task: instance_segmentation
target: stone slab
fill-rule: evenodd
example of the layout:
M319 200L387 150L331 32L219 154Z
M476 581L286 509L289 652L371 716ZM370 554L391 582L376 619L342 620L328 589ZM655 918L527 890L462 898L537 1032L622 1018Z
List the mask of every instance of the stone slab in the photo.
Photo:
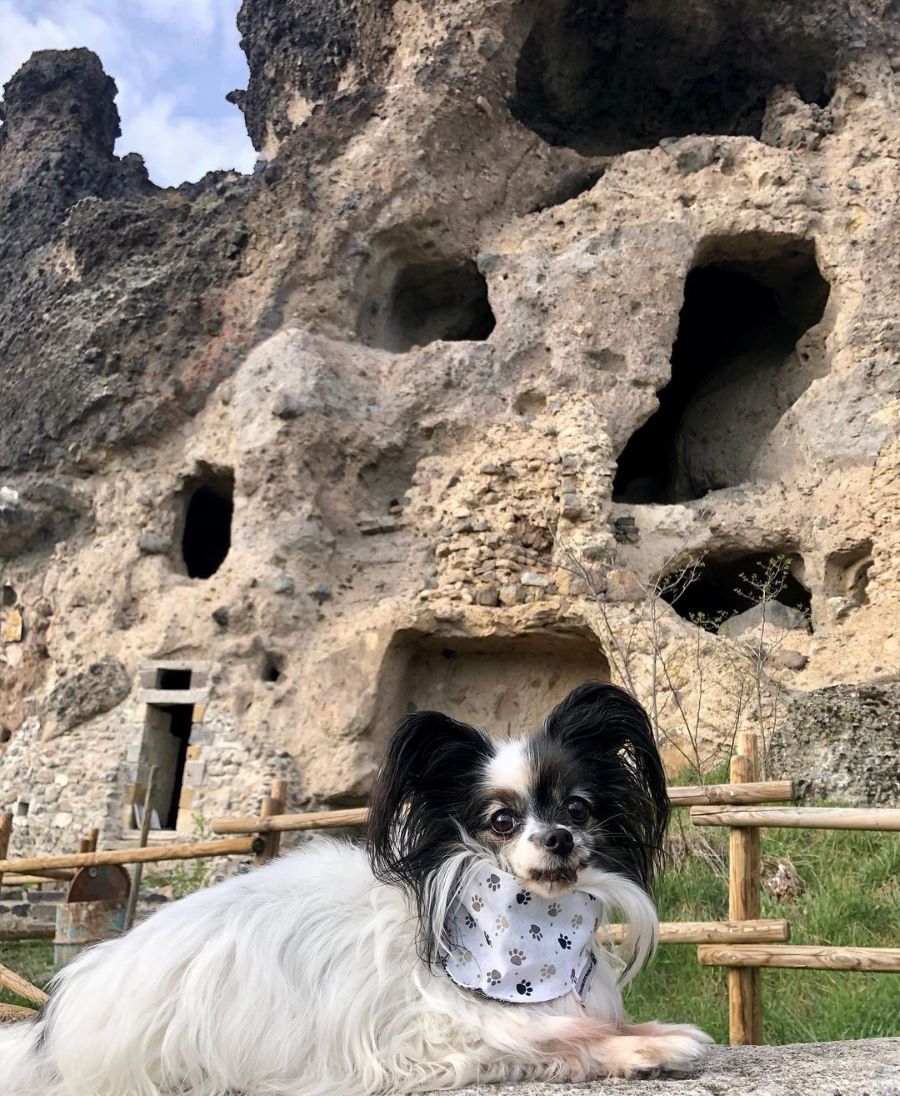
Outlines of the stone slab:
M583 1084L558 1084L530 1083L515 1085L486 1085L459 1090L458 1096L593 1096L900 1096L900 1038L762 1047L713 1047L704 1066L691 1078L670 1077L638 1080L609 1079Z

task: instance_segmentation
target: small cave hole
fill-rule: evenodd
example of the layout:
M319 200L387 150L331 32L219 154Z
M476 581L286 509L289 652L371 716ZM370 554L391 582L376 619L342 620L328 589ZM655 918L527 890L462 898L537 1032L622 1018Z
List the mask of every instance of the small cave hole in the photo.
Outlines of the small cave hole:
M0 602L2 606L7 608L15 606L17 602L17 595L15 589L10 583L7 582L2 585L2 596L0 596Z
M188 575L192 578L207 579L218 571L230 551L234 500L234 477L231 471L206 474L191 481L185 492L186 504L182 540L182 556Z
M269 651L264 651L261 659L260 668L260 677L262 681L269 683L277 683L283 677L284 660L283 656Z
M821 354L798 354L794 347L800 337L822 319L830 288L819 272L811 242L752 236L710 242L701 261L687 275L677 335L671 357L671 380L658 392L659 409L632 435L620 455L613 487L613 501L629 503L675 503L700 498L710 491L738 485L754 477L755 463L781 417L822 370Z
M472 259L450 258L430 258L420 253L403 252L385 257L373 282L359 325L360 338L368 345L394 352L402 352L440 340L455 341L484 340L489 337L496 323L489 301L486 281Z
M874 561L872 555L873 546L871 541L867 541L856 547L831 553L826 559L825 570L825 592L827 597L844 597L858 605L868 604L868 591L869 573Z
M803 583L803 561L799 555L767 552L718 557L709 556L659 579L660 596L682 617L714 633L734 617L755 609L762 616L762 606L778 602L779 610L766 610L765 619L781 627L792 627L810 631L811 603L810 591Z
M570 147L585 155L612 155L638 148L653 147L663 139L699 134L760 136L767 96L777 84L792 84L807 102L827 102L840 48L837 32L832 36L826 20L815 35L762 14L753 4L731 10L726 15L704 0L689 19L675 6L662 5L656 0L614 0L600 5L593 0L569 0L539 5L540 14L519 55L514 94L509 105L513 115L550 144Z

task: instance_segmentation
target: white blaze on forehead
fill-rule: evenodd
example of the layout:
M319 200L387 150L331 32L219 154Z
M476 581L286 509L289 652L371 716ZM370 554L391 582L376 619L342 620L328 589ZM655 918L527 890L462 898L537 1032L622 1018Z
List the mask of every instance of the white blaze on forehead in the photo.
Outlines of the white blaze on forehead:
M511 740L500 745L487 767L487 778L491 787L514 792L526 797L529 787L529 767L525 740Z

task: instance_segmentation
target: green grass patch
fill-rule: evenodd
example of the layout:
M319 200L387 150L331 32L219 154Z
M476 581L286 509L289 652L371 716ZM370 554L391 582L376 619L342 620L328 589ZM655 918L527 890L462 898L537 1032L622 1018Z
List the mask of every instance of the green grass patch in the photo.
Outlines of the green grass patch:
M44 988L52 973L53 957L53 943L47 939L34 941L0 942L0 963L40 988ZM35 1008L34 1004L0 988L0 1002Z
M763 893L762 916L789 919L793 944L900 947L900 835L846 831L762 830L761 847L764 866L778 860L790 860L803 884L802 894L778 900ZM792 970L762 970L764 1040L771 1044L900 1035L900 975ZM626 993L626 1007L635 1018L697 1023L719 1042L727 1041L727 982L725 969L700 967L693 945L662 945L655 959ZM661 921L725 920L728 916L727 879L708 862L718 856L726 863L727 831L705 831L702 840L687 824L688 848L658 882L657 899ZM710 849L710 857L699 855L704 838Z

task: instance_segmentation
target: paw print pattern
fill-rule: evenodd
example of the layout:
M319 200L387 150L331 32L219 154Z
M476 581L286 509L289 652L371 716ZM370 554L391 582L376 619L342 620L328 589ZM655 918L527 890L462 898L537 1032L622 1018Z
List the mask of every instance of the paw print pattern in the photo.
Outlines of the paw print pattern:
M552 977L556 974L556 968L554 964L544 964L541 968L541 978L544 979Z
M510 962L514 965L519 966L523 963L527 956L520 949L514 948L509 953Z
M528 981L523 981L516 984L516 989L518 993L524 996L531 996L532 992L532 984Z
M496 892L500 887L500 879L497 875L492 873L488 879L488 886L492 891Z
M530 934L533 939L539 941L543 938L543 934L539 925L533 924L530 927Z
M495 928L497 933L501 934L507 931L509 927L509 922L505 916L499 915L495 921Z
M466 928L472 929L476 926L476 922L470 913L466 912L464 916L464 921Z
M493 986L499 985L502 979L501 971L494 969L486 973L486 978L488 985Z
M547 911L549 916L553 918L557 917L561 911L561 907L556 903L551 903L548 907Z
M456 949L456 957L459 962L463 964L469 964L473 959L472 953L467 948L461 947Z
M572 919L571 923L573 928L579 927L583 922L583 916L580 914L575 914Z
M560 934L558 938L558 942L560 946L563 950L567 950L571 949L572 944L570 938L564 934Z
M471 903L472 909L478 912L483 908L483 901L480 895L476 893L471 899Z
M532 897L531 893L526 891L521 891L517 893L516 900L519 905L527 905L531 901Z

